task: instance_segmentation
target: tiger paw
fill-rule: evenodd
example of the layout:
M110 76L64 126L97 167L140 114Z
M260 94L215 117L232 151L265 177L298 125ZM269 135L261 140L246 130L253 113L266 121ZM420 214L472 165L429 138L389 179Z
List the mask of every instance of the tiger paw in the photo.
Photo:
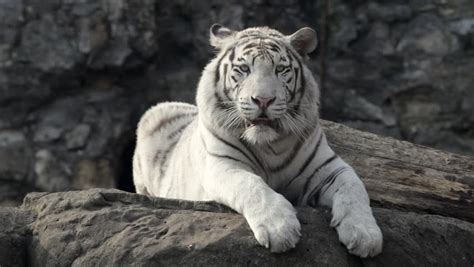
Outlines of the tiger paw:
M296 216L296 212L292 205L285 199L279 203L259 213L256 213L256 216L250 216L246 218L259 244L270 249L271 252L276 253L284 252L295 247L301 236L301 226Z
M350 253L364 258L369 256L370 257L376 256L382 252L383 238L381 231L372 215L372 214L363 213L356 215L352 212L342 217L343 218L334 216L331 222L331 226L336 228L340 242L345 245Z

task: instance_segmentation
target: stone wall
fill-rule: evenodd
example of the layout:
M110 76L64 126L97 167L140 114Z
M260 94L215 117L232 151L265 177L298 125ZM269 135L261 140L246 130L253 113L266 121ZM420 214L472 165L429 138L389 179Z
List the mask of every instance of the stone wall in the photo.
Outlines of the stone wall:
M474 154L474 4L468 0L313 1L276 1L254 0L209 1L57 0L0 0L0 201L5 205L14 205L29 191L55 191L96 187L111 187L130 188L130 163L133 150L135 125L145 109L159 101L169 100L194 101L195 88L202 68L213 54L207 41L209 25L216 22L238 29L249 26L268 25L288 34L307 24L318 30L320 43L309 64L322 81L323 93L323 117L358 128L465 154Z
M469 0L420 0L404 1L334 1L329 11L328 22L329 34L324 85L323 114L329 119L343 122L354 127L388 135L418 143L464 154L474 154L474 51L474 2Z

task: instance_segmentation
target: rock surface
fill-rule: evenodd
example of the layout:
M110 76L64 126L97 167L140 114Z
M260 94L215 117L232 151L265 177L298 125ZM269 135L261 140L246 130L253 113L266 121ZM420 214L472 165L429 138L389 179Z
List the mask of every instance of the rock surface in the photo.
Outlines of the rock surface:
M474 224L452 218L395 211L375 208L374 213L384 235L384 252L373 259L362 259L348 254L343 246L338 241L336 232L329 227L330 213L324 209L298 208L299 219L302 223L303 238L294 250L283 254L273 254L258 245L243 217L218 204L205 202L192 202L148 197L115 190L91 189L92 190L54 193L31 193L25 199L21 208L0 208L0 263L3 267L10 266L102 266L190 265L221 266L227 265L266 266L273 265L354 266L472 266L474 262Z

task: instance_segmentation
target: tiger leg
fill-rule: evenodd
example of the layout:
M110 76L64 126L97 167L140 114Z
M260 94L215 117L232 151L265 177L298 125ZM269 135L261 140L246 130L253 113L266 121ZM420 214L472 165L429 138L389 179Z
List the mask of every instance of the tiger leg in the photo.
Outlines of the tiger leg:
M262 178L248 170L244 164L240 164L230 159L219 157L209 157L206 166L206 173L203 183L208 195L214 200L230 207L240 213L245 217L259 244L267 248L276 253L283 252L295 247L300 238L300 224L296 216L296 211L290 202L273 190L264 182Z
M146 195L150 195L146 187L142 181L143 181L143 175L141 166L141 162L140 162L138 153L136 152L134 153L132 164L133 162L133 177L135 188L136 193Z
M339 239L348 249L350 253L361 257L374 256L381 253L383 241L382 233L373 216L368 195L362 182L352 168L347 167L343 172L339 173L333 182L327 188L323 188L319 201L320 204L332 207L332 214L331 227L335 227L338 233Z

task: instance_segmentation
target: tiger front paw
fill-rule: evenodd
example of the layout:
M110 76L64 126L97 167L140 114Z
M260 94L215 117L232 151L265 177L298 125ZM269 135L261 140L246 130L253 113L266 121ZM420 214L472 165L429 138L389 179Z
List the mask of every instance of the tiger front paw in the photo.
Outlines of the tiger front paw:
M382 233L375 220L372 214L363 213L357 214L351 210L347 215L343 216L334 215L330 225L336 228L340 242L344 244L350 253L363 258L368 257L374 257L382 252L383 238Z
M250 216L246 218L259 244L270 249L271 252L276 253L284 252L295 247L301 236L301 227L296 215L296 211L292 205L287 200L282 197L283 199L259 213L255 213L255 216Z

